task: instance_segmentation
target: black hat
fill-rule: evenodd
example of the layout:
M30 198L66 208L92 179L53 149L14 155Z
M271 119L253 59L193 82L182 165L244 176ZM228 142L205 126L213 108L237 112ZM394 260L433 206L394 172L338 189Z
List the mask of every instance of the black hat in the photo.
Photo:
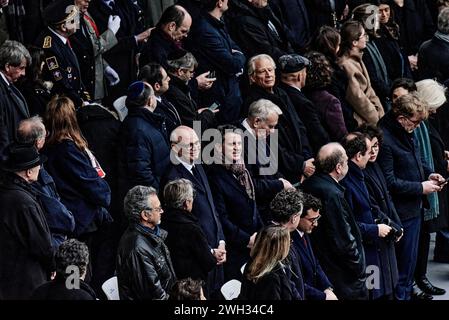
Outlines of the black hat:
M280 57L278 62L279 68L281 73L294 73L300 71L306 67L310 65L310 61L306 58L300 55L296 54L287 54L289 55L284 55Z
M74 0L56 0L47 6L44 10L43 14L43 18L46 24L50 26L52 25L56 25L64 23L65 21L69 21L73 19L79 12L78 8L74 4Z
M33 168L41 164L47 160L46 156L40 154L35 146L31 144L24 144L12 143L4 150L3 155L3 160L1 166L3 170L11 172L17 172Z

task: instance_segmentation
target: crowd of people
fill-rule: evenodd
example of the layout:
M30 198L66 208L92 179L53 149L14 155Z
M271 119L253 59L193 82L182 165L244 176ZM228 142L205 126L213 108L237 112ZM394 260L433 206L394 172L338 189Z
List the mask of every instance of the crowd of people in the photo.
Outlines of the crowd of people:
M449 264L449 104L445 87L449 85L449 0L190 0L166 1L98 0L0 0L0 299L75 300L106 299L101 284L116 276L120 300L224 300L222 286L230 280L238 280L241 300L430 300L446 291L431 284L426 275L431 233L436 233L434 260Z

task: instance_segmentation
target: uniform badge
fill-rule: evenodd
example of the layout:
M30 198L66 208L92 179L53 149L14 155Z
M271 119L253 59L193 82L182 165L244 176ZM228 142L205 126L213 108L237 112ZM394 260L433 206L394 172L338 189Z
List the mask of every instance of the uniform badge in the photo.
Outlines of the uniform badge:
M56 82L57 81L58 81L62 79L62 76L60 71L58 70L53 72L53 76Z
M68 79L72 79L72 74L70 73L68 73L67 76Z
M51 56L53 57L46 58L46 62L49 70L57 69L59 66L57 62L57 60L55 56Z
M52 40L51 36L46 36L44 39L43 47L44 49L49 48L50 48L52 44L51 45Z
M72 69L71 67L67 67L67 72L70 73L71 73Z

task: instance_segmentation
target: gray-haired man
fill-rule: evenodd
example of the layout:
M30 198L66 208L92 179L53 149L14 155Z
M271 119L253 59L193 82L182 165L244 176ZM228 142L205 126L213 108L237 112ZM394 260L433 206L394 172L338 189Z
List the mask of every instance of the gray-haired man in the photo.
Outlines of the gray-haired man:
M16 41L7 40L0 48L0 133L0 152L9 144L15 140L17 128L20 121L29 118L29 110L25 99L14 84L19 78L25 75L25 69L31 62L31 57L27 49L20 43Z
M159 227L163 211L155 189L150 187L136 186L127 193L124 202L124 210L129 222L129 226L120 240L117 257L117 273L120 299L125 300L164 300L168 299L170 291L176 279L169 252L164 242L167 232Z

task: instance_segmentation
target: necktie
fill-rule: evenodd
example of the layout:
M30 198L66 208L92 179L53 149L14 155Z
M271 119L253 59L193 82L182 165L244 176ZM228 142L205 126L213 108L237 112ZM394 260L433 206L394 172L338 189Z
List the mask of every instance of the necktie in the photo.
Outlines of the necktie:
M200 182L202 182L200 174L196 166L193 166L192 169L193 176Z
M307 241L304 235L302 238L305 248L306 247L307 248L308 244L307 246Z

